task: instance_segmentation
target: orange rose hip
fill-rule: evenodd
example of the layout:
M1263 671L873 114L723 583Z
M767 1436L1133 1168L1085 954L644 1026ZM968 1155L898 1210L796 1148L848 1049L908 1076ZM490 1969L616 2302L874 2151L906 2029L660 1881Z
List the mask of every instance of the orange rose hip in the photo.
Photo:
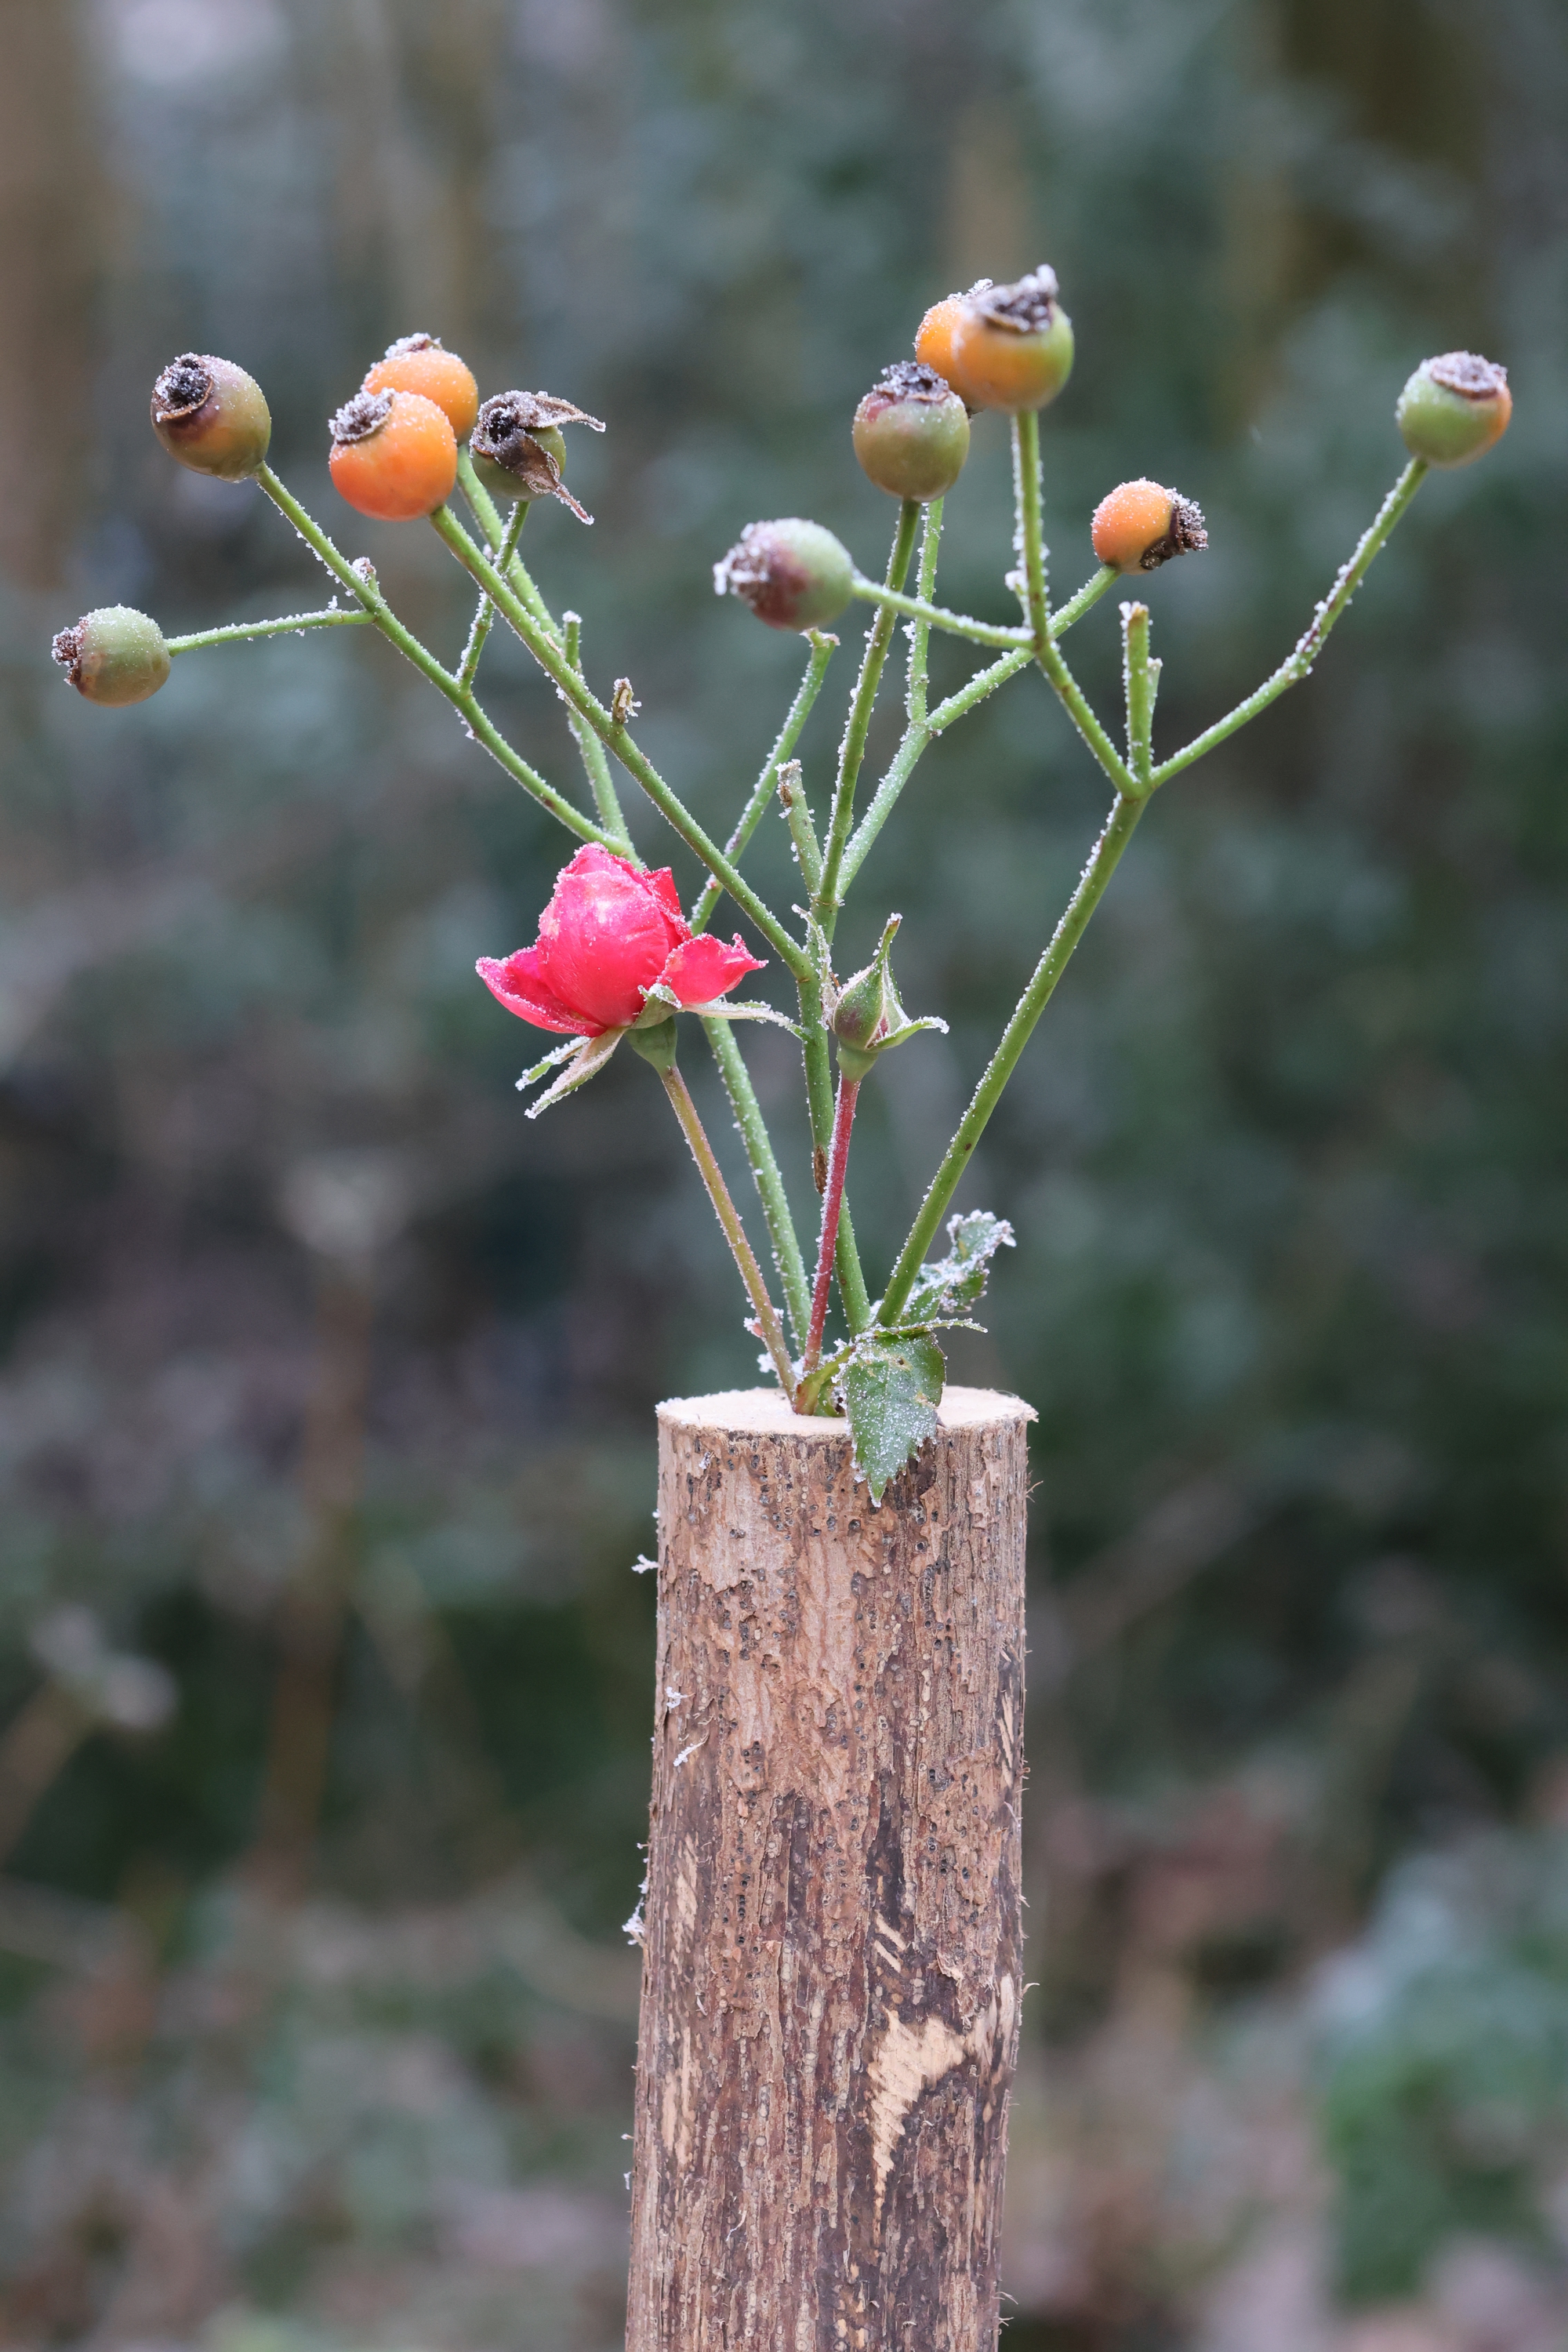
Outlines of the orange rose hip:
M379 520L404 520L428 515L448 499L457 478L457 440L447 412L421 394L395 390L359 394L333 416L330 468L335 488L356 510Z
M458 355L445 349L438 339L418 332L398 340L389 346L384 357L368 371L362 388L367 392L404 391L422 395L445 411L458 440L465 439L472 431L479 411L479 389L472 372Z
M1121 572L1152 571L1174 556L1206 547L1206 533L1203 515L1195 504L1173 491L1144 478L1121 483L1101 500L1092 518L1091 534L1094 550L1101 562Z

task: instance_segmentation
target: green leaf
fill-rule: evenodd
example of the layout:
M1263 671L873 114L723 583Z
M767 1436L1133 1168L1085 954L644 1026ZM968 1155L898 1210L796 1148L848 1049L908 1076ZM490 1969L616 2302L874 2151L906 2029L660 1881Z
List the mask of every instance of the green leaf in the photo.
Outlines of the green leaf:
M1012 1225L985 1211L951 1218L946 1227L951 1245L948 1256L922 1266L899 1320L901 1327L962 1318L964 1310L977 1304L985 1290L991 1260L999 1247L1016 1245Z
M945 1372L942 1350L928 1334L893 1339L868 1336L857 1343L839 1381L852 1435L856 1466L869 1486L874 1502L879 1503L889 1484L915 1451L934 1433Z

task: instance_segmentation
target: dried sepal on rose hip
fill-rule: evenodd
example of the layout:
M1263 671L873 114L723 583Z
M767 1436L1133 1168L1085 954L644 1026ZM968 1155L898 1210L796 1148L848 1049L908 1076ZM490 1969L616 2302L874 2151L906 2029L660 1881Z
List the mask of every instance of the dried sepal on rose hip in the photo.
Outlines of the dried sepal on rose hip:
M450 497L457 476L457 440L446 412L422 394L398 390L357 394L331 420L332 443L329 464L334 488L356 511L379 520L405 520L430 515Z
M1207 538L1204 517L1196 504L1175 491L1142 478L1120 484L1100 501L1092 517L1091 535L1094 550L1101 563L1121 572L1152 572L1173 557L1206 549Z
M1487 452L1502 436L1510 421L1512 402L1505 368L1477 354L1458 351L1425 360L1406 382L1396 406L1396 424L1411 455L1437 468L1451 468L1468 464Z
M1005 287L981 281L964 296L951 297L927 313L916 340L917 357L941 373L970 409L995 409L1013 414L1040 409L1053 401L1068 381L1075 357L1071 320L1060 305L1057 275L1047 264L1021 278Z
M783 518L750 524L713 570L715 593L736 595L768 626L796 632L828 625L844 612L852 596L855 567L847 551L826 528L803 518Z
M132 607L115 606L93 610L54 637L51 655L69 682L88 700L104 707L125 707L146 700L167 681L173 661L158 623Z
M191 470L221 479L238 480L253 476L267 460L272 421L261 387L245 371L221 357L187 352L176 357L157 375L152 394L151 412L153 427L166 449Z
M458 355L447 350L437 338L420 331L396 340L388 347L382 360L374 363L365 375L362 389L372 394L400 390L417 394L434 402L447 415L458 440L465 439L473 430L479 406L478 386L471 370Z
M546 394L514 390L491 396L480 407L469 447L477 475L489 494L531 501L548 496L561 500L586 525L594 521L565 486L563 476L566 453L562 424L582 424L601 434L606 425L565 399Z
M899 362L886 369L856 409L851 434L857 457L868 479L890 495L924 503L944 495L957 480L968 455L970 436L969 416L963 402L939 372L918 361Z

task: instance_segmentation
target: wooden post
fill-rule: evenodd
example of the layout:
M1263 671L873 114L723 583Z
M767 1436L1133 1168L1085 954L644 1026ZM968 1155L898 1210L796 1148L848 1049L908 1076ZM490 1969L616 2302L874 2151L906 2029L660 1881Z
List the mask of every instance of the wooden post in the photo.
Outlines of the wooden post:
M636 2121L628 2352L990 2352L996 2341L998 2237L1022 1978L1019 1883L1027 1405L991 1391L949 1388L936 1437L874 1507L853 1474L843 1423L794 1417L775 1391L733 1391L660 1406L658 1683Z

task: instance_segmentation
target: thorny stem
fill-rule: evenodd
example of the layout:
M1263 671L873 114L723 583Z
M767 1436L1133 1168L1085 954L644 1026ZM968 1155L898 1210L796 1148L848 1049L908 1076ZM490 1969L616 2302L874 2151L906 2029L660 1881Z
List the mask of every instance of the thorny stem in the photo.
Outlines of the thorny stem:
M659 1073L752 1301L757 1327L786 1396L794 1394L794 1371L779 1318L689 1090L677 1066Z
M393 613L368 562L362 568L351 563L268 465L261 466L255 478L322 563L356 599L375 625L458 711L475 738L510 775L567 828L584 840L614 847L604 833L532 769L499 732L470 691L464 691L457 681Z
M615 719L566 662L563 649L530 612L447 506L431 515L431 523L471 576L489 591L503 616L565 697L631 775L675 830L725 887L797 980L810 971L810 957L751 888L637 747L625 724ZM596 828L593 838L605 838Z
M809 1313L809 1297L803 1255L778 1163L755 1091L730 1021L715 1018L703 1021L704 1031L715 1057L759 1196L787 1310L798 1343L804 1340Z
M854 795L883 669L895 625L894 612L883 605L870 629L840 751L820 884L814 897L814 911L830 940L839 905L839 873L853 816ZM888 588L897 593L907 574L921 512L919 501L903 499L885 576Z
M1123 603L1121 608L1124 655L1124 685L1127 721L1128 758L1140 799L1145 799L1152 789L1151 737L1154 703L1161 664L1150 660L1150 615L1148 607L1141 603Z
M237 642L324 627L371 625L374 616L368 610L344 610L336 606L252 623L231 624L164 640L167 652L173 655Z
M471 689L495 615L494 604L488 595L481 593L476 609L468 641L457 675L458 685L464 692ZM516 503L500 542L498 560L504 572L516 547L528 510L528 503L521 500Z
M915 1280L977 1143L1140 819L1143 803L1119 793L1073 895L1005 1029L931 1184L890 1277L877 1318L881 1328L895 1328Z
M821 688L828 664L839 643L833 635L812 629L806 633L812 649L807 669L783 726L743 811L726 845L725 854L733 863L743 853L772 797L782 768L791 756ZM690 921L693 932L704 931L722 894L721 884L710 877L694 905Z
M843 1204L846 1172L859 1083L839 1074L826 1190L823 1198L822 1221L808 1329L801 1370L803 1384L815 1372L820 1360L830 1291L836 1247ZM802 1409L797 1391L796 1410Z
M1343 613L1372 562L1388 539L1429 469L1425 461L1414 457L1403 471L1337 579L1329 597L1320 604L1310 624L1286 661L1258 688L1226 716L1152 771L1152 785L1156 788L1238 730L1291 687L1304 680L1310 673L1329 633Z

